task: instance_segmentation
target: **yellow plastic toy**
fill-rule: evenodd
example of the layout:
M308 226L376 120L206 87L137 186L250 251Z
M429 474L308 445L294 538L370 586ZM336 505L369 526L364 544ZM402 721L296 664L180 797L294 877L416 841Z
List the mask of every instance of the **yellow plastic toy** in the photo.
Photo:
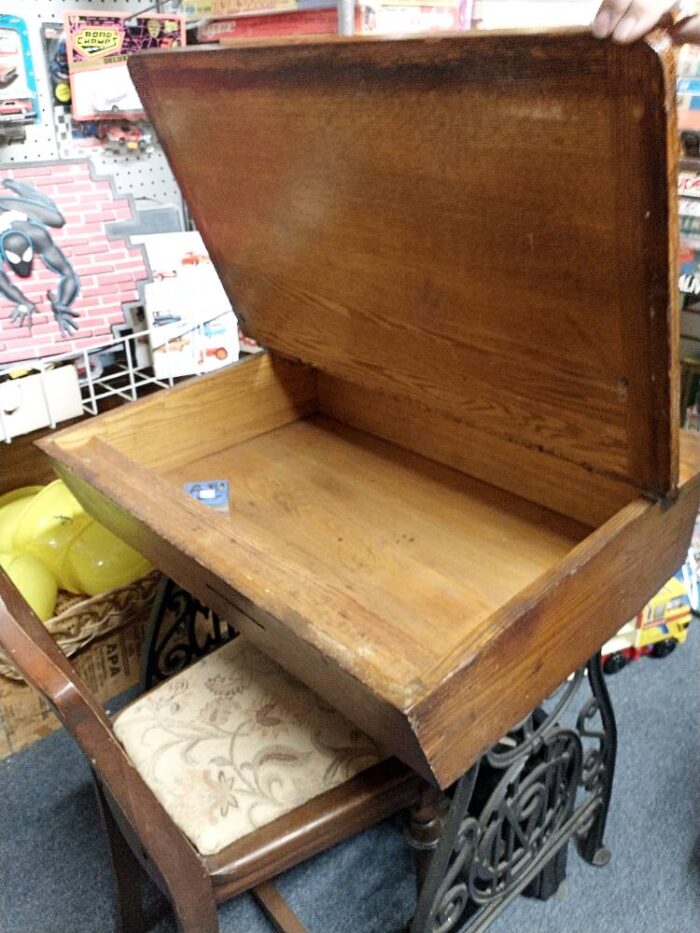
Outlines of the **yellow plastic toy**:
M82 592L74 575L67 566L67 553L73 539L92 521L72 494L61 480L57 480L44 487L39 487L39 491L33 498L19 519L13 540L14 549L22 553L28 553L41 560L50 569L57 579L59 588L75 594Z
M74 518L85 514L83 508L61 480L55 480L40 490L32 499L17 528L15 535L15 546L17 550L23 550L32 542L53 531L59 526L65 524Z
M41 491L45 487L38 485L17 488L0 495L0 509L6 505L18 499L30 497Z
M32 502L32 496L26 496L14 499L0 508L0 551L6 552L14 550L15 546L15 536L23 518L24 514Z
M73 573L81 592L93 596L111 589L127 585L142 576L151 569L150 563L136 551L103 526L91 520L81 532L72 540L67 557L67 568Z
M151 569L151 564L137 552L90 517L61 480L57 480L44 487L25 487L0 496L0 550L23 582L17 586L42 620L49 602L53 613L57 587L72 593L93 596L131 583ZM20 557L30 558L27 562L18 562ZM54 583L49 585L47 575Z
M30 606L41 620L45 621L53 616L55 608L57 595L57 583L55 578L39 559L27 554L19 554L15 552L0 552L0 564Z
M24 553L28 553L41 560L56 577L59 588L73 594L78 594L82 592L77 578L68 561L68 553L73 540L93 521L88 515L82 513L48 525L22 548Z

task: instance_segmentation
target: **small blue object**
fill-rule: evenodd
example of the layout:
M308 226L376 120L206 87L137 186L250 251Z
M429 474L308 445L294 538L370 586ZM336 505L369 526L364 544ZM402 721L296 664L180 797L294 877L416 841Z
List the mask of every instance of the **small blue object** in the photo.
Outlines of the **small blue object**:
M185 492L193 498L210 508L227 513L229 509L229 482L226 480L217 480L215 481L209 481L185 483L183 487Z
M678 95L678 105L679 109L693 111L700 110L700 93L685 93Z
M700 78L696 77L682 77L677 80L677 94L685 94L696 95L700 94Z

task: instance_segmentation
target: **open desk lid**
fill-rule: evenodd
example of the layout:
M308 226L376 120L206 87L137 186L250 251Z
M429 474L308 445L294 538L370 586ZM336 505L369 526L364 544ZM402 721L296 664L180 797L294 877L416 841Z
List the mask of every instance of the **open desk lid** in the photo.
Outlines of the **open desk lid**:
M539 450L653 495L672 493L677 483L677 316L675 276L674 80L670 61L642 42L625 49L575 30L545 34L472 34L391 40L375 39L286 41L140 55L131 60L131 73L240 320L259 343L339 377L440 412L504 442Z

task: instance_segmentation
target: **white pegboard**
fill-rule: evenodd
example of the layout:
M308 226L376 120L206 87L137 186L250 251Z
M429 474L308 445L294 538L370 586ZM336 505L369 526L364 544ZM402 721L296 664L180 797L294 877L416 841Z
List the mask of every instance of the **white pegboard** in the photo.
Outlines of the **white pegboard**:
M2 12L23 18L27 25L31 51L34 60L42 119L42 123L26 126L26 142L0 145L0 165L52 160L60 157L53 117L54 111L40 32L41 23L61 21L65 12L82 11L113 13L118 12L137 13L154 7L154 0L2 0ZM101 147L74 153L72 157L85 156L90 158L99 174L113 176L117 192L161 202L181 205L181 195L163 152L156 142L150 153L121 155L108 152ZM178 2L160 3L162 12L169 12L178 6Z
M117 155L106 152L101 147L89 154L98 175L110 174L114 178L116 190L122 194L131 194L136 198L143 198L180 205L181 197L180 191L161 148L155 143L152 152L139 155Z

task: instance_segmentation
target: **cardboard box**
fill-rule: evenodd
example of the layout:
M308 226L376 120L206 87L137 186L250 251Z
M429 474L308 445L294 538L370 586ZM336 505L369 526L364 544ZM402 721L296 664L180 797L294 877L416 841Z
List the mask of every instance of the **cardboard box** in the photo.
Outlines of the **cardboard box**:
M98 701L103 703L137 684L140 677L141 653L146 622L139 620L92 642L72 659L76 669ZM60 722L42 697L31 686L0 676L0 759L19 751L60 728Z
M0 440L5 441L50 425L81 416L83 412L81 393L76 368L70 364L0 383Z

